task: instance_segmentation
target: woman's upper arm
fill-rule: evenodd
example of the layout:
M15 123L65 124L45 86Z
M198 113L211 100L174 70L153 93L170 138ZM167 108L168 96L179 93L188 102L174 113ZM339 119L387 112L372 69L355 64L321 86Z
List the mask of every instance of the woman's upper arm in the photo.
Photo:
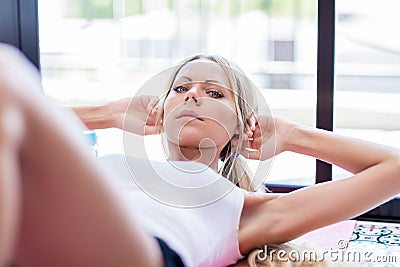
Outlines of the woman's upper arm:
M310 231L344 220L352 218L368 210L385 202L400 192L400 162L397 158L392 160L369 168L352 177L337 181L324 183L297 190L293 192L260 204L252 210L247 211L246 227L243 232L243 238L247 243L252 242L253 248L264 244L282 243L296 238ZM385 177L385 179L379 179L379 177Z

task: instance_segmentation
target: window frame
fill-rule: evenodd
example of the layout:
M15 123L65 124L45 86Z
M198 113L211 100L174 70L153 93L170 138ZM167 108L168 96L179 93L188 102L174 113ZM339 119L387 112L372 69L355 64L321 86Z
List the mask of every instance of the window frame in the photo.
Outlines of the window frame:
M2 0L0 7L0 24L5 26L0 28L0 42L7 43L18 47L37 68L40 69L40 61L38 25L38 0Z

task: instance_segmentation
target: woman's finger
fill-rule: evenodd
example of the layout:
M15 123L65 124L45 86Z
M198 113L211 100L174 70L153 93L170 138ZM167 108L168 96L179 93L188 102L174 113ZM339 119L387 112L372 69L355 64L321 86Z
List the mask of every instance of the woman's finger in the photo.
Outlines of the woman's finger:
M252 137L253 136L253 132L250 127L250 125L246 124L246 132L245 130L247 137Z
M256 127L256 124L257 120L255 115L253 115L248 119L248 123L250 127L251 131L255 131Z

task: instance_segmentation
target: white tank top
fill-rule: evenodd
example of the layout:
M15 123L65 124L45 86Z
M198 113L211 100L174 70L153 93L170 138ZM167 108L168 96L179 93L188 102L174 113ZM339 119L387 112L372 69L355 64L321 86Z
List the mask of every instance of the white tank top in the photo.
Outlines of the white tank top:
M189 267L196 266L226 266L234 263L243 256L239 252L238 237L239 222L244 200L244 191L203 164L192 162L156 162L119 155L110 155L99 159L106 164L110 164L114 174L112 178L121 190L126 207L134 220L138 221L149 234L161 238L173 249L178 253L185 265Z

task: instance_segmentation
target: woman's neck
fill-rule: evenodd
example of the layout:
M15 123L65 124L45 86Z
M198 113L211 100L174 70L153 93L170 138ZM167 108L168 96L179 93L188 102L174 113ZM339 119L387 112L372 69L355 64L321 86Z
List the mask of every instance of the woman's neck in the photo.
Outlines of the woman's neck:
M215 147L204 148L192 147L183 147L172 143L168 143L169 154L170 160L179 161L190 161L203 163L211 168L218 173L218 163L220 151Z

